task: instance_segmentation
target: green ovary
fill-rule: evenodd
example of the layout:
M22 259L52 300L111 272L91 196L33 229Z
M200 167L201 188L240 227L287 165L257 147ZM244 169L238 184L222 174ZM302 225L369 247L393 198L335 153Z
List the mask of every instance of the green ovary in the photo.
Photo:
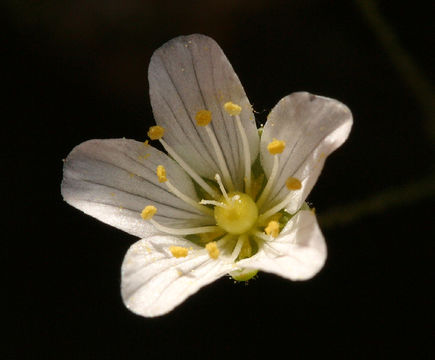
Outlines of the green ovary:
M224 198L220 200L224 207L215 206L214 213L217 225L229 233L235 235L240 235L245 233L251 229L256 223L258 216L258 210L256 205L252 198L248 195L240 192L233 192L228 194L229 199L227 200Z

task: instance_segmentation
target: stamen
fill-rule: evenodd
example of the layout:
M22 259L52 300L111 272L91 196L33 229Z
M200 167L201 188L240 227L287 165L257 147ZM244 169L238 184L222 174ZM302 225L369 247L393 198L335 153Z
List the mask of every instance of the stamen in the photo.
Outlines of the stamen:
M154 215L157 211L156 207L152 206L153 205L148 205L143 209L141 213L141 217L145 220L150 220Z
M219 174L217 174L216 173L215 178L218 183L220 189L225 199L225 200L229 201L229 198L227 193L222 182L221 178Z
M198 126L205 126L209 124L211 122L212 118L212 114L210 111L206 110L201 110L197 112L195 118L196 121Z
M169 234L176 235L185 235L205 233L210 232L215 232L221 228L217 226L208 226L189 228L183 228L181 229L168 227L158 223L152 218L157 211L156 207L151 205L147 205L143 210L141 214L142 218L151 222L158 230Z
M231 102L227 102L224 104L224 108L227 113L232 116L239 115L242 109L240 106Z
M153 219L149 219L149 220L159 231L174 235L178 235L182 236L187 235L205 233L210 232L214 232L221 228L217 227L219 226L208 226L189 228L183 228L181 229L168 227L160 224L158 223Z
M158 178L159 182L162 183L167 181L166 172L164 166L160 165L157 166L157 171L156 171Z
M277 221L273 220L269 222L267 226L264 230L266 234L271 236L275 238L279 235L279 224Z
M196 201L184 194L180 191L168 180L167 179L166 184L166 185L171 192L175 195L182 200L187 203L206 214L211 216L215 216L213 210L201 205Z
M245 192L250 194L251 188L251 164L249 144L246 133L242 125L239 115L242 109L240 106L231 102L226 102L224 106L225 111L232 116L234 116L242 141L243 150L244 158L244 168L245 172L244 176L245 186Z
M259 216L258 218L258 222L261 223L272 215L286 207L293 197L294 195L291 191L284 199L284 200L279 203ZM301 183L298 179L291 177L287 179L286 183L286 187L290 190L299 190L303 187Z
M275 154L279 154L283 152L285 148L285 142L277 139L273 138L273 141L268 144L267 148L270 154L275 155Z
M200 202L200 204L207 205L211 205L220 207L224 208L228 208L228 206L222 202L220 202L212 200L208 200L202 199Z
M184 257L186 257L188 254L188 249L184 247L176 246L171 246L169 249L173 256L177 258Z
M211 258L215 260L218 259L220 252L217 246L216 242L212 241L214 242L211 242L207 243L205 247L210 257Z
M169 190L176 196L185 202L197 209L210 216L215 216L212 214L214 214L212 210L206 207L199 204L196 200L192 199L186 195L184 194L179 190L167 179L166 174L166 170L164 166L158 164L157 169L157 173L158 179L160 183L164 182Z
M191 177L212 197L217 199L219 196L216 191L201 178L183 159L175 152L173 148L168 145L163 139L158 139L167 152L189 175Z
M164 134L164 128L160 126L156 125L158 126L151 126L147 134L150 139L153 140L158 140L162 138Z
M256 203L259 210L262 206L264 202L269 194L271 190L277 174L278 172L279 164L279 160L277 156L274 156L274 161L272 170L270 176L262 193Z
M209 125L207 125L204 127L209 137L217 158L218 164L219 167L221 171L226 185L230 191L234 191L234 186L232 182L226 162L223 154L216 137L212 129Z
M240 235L236 244L232 252L229 260L232 262L234 262L238 256L243 245L244 241L248 241L248 238L246 234L241 234L243 235Z
M274 161L272 170L270 176L266 185L260 197L257 202L258 209L260 209L269 194L275 180L278 171L279 165L279 158L276 156L274 156ZM272 139L274 140L268 144L267 148L270 153L274 155L282 153L285 147L285 142L276 139Z
M297 190L301 189L302 185L299 179L293 177L289 177L286 182L286 187L290 190Z

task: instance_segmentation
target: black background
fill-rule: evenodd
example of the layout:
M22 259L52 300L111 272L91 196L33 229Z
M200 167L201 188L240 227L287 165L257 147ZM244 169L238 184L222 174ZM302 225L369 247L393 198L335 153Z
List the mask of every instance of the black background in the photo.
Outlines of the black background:
M391 61L390 52L378 41L355 1L280 1L276 0L206 1L75 1L5 1L3 13L7 28L3 71L7 93L3 110L3 158L6 167L2 177L4 209L7 213L3 241L6 246L6 328L9 335L6 358L82 359L141 358L211 358L235 355L254 357L264 351L271 358L280 353L289 358L308 358L316 352L341 358L387 358L398 352L424 359L433 357L433 322L433 210L427 178L433 171L433 119L423 110L415 89ZM224 278L203 289L166 316L146 320L127 311L120 297L120 267L124 254L136 239L86 216L63 202L60 193L63 160L74 146L88 139L124 137L145 140L148 126L153 124L146 73L152 51L174 36L201 32L214 38L223 49L238 74L261 123L278 100L291 92L303 90L338 99L348 105L354 114L354 126L348 142L328 159L322 176L308 199L316 206L328 245L329 257L321 274L308 282L295 283L264 273L246 286ZM379 1L379 10L428 83L432 82L433 12L418 2ZM386 202L375 203L373 212L351 219L341 213L343 221L335 224L326 218L333 208L364 201L393 190Z

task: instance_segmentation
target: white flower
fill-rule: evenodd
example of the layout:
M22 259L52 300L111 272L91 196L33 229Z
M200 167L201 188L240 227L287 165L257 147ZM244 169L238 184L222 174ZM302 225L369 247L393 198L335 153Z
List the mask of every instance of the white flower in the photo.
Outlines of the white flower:
M238 78L219 46L212 39L202 35L191 35L171 40L156 51L152 57L149 69L150 97L157 126L150 127L149 138L160 141L169 156L148 144L126 139L93 140L85 142L74 148L65 161L62 194L68 203L102 221L141 238L127 251L122 268L122 296L127 307L135 313L150 317L167 313L203 286L228 273L238 280L247 280L259 270L273 273L292 280L310 279L322 268L326 257L326 246L314 214L304 202L321 172L326 157L346 140L352 124L352 116L347 107L334 100L301 92L286 96L272 110L260 136L257 129L252 108Z

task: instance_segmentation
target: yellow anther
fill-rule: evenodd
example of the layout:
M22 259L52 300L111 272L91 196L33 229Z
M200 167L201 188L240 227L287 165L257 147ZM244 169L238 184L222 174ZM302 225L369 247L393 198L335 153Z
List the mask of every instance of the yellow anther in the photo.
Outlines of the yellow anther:
M273 141L270 142L267 147L268 151L273 155L282 153L285 148L285 142L274 138Z
M211 122L212 118L212 114L210 111L206 110L199 110L196 114L195 119L198 126L205 126L209 124Z
M266 234L271 236L275 238L276 237L278 236L279 232L279 223L276 221L273 220L269 222L267 226L264 230Z
M216 242L209 242L205 247L208 252L209 256L213 259L217 259L219 256L220 251L219 250L216 244Z
M289 177L286 182L286 187L290 190L298 190L302 188L302 185L299 179L293 177Z
M186 257L188 254L188 249L183 247L177 246L171 246L169 249L173 256L177 258L184 257Z
M164 166L160 165L157 166L157 171L156 171L159 182L162 183L167 181L166 175L166 171Z
M156 207L155 207L151 205L147 205L143 210L141 214L141 216L144 220L148 220L152 218L157 211Z
M158 126L151 126L147 134L150 139L153 140L157 140L163 137L164 133L164 128L160 126L156 125Z
M149 145L149 140L147 139L148 140L144 140L146 141L142 144L146 147L150 146Z
M231 102L228 102L224 104L224 108L227 113L232 116L239 115L242 109L240 106Z

